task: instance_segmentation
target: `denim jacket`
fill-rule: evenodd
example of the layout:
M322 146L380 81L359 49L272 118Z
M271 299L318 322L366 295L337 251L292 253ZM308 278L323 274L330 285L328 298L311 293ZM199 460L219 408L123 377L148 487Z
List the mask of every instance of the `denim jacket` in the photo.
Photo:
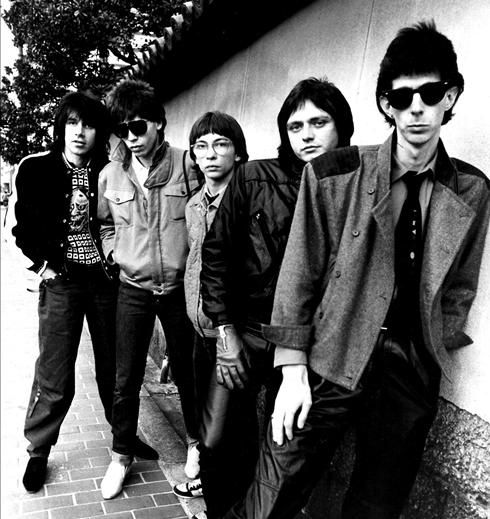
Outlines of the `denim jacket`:
M107 259L119 265L121 282L151 291L158 295L167 295L177 288L182 287L188 247L185 220L185 206L190 196L198 190L201 183L197 171L189 157L184 158L184 151L170 146L165 141L158 149L145 184L149 194L145 197L133 170L126 145L122 141L111 156L111 162L102 170L99 180L99 192L98 215L101 225L101 234L103 249ZM187 177L187 183L184 173L184 160Z

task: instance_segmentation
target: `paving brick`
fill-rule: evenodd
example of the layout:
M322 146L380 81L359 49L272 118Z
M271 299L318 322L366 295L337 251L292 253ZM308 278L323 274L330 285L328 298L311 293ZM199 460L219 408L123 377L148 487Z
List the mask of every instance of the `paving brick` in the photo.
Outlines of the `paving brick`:
M111 426L107 423L98 423L94 424L84 425L80 428L82 432L97 431L109 431L111 430Z
M111 458L110 454L107 454L107 455L99 457L91 458L89 460L92 467L99 467L101 466L106 467L110 464Z
M155 501L158 506L168 505L179 504L179 500L176 495L172 493L174 492L168 492L166 493L153 495L153 497Z
M78 505L72 506L68 508L62 508L55 510L51 510L51 519L78 519L104 515L104 511L102 507L101 503L92 503L90 504Z
M161 470L156 471L144 472L141 474L145 482L150 482L161 481L166 479L165 476Z
M139 510L133 512L135 519L176 519L187 518L180 505L171 505L169 506L159 507L151 509Z
M45 497L38 499L22 502L22 513L29 512L38 511L52 509L60 507L68 506L73 504L73 500L71 496L55 496L51 497Z
M105 448L88 449L84 449L79 451L67 452L67 459L70 460L84 458L90 458L102 456L109 454L109 449Z
M36 512L27 514L23 514L19 516L19 519L49 519L49 512L47 511L42 511L40 512ZM12 519L10 518L5 518L8 519Z
M80 428L76 425L65 425L64 422L60 430L60 436L65 434L69 434L76 433L80 432Z
M148 460L144 461L138 461L132 464L132 471L133 473L138 472L144 472L161 469L160 468L157 461L155 460Z
M56 495L69 494L78 492L86 490L91 490L95 489L95 482L92 480L87 479L87 480L76 481L72 481L68 483L55 484L51 484L46 486L47 495L50 496Z
M129 497L146 495L151 494L158 494L171 491L171 487L167 481L161 481L159 482L148 483L137 485L135 485L125 488L125 492Z
M125 482L125 486L129 485L133 485L140 484L144 483L143 478L142 480L141 474L137 473L136 474L132 473L131 472L127 478L126 478Z
M92 490L85 492L77 492L74 496L77 504L84 504L88 503L99 502L103 500L100 490ZM94 484L95 486L95 481Z
M87 442L88 441L92 441L104 439L103 438L102 432L98 431L93 431L83 432L77 431L76 433L60 434L58 444L63 444L76 442L83 441Z
M137 496L139 497L134 497L118 499L103 502L106 512L110 513L124 511L128 511L140 509L145 508L151 508L155 507L155 503L153 499L149 496Z
M112 434L110 438L103 438L102 433L100 433L102 438L98 439L90 440L86 441L86 447L89 449L97 448L106 447L111 450L112 450Z
M53 451L54 452L64 452L79 451L85 449L85 446L83 441L75 442L77 441L63 444L58 444L54 446Z
M75 415L71 416L67 416L64 423L69 424L75 424L80 426L94 424L94 423L98 423L96 418L95 417L82 419Z
M130 512L121 512L123 513L119 513L104 515L104 519L134 519L134 517L132 513Z
M59 469L66 470L66 471L71 470L77 469L90 468L91 467L90 460L85 458L80 458L82 459L77 459L66 461L64 460L60 462L57 462Z
M76 481L86 479L103 477L107 469L107 466L103 467L93 467L85 469L74 470L70 471L70 476L73 481Z

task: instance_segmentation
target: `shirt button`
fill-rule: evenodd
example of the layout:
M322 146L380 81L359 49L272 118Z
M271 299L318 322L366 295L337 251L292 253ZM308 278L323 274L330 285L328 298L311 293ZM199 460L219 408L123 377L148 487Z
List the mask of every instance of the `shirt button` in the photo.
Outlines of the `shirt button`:
M90 197L94 197L95 196L93 192L91 192L90 195Z
M66 223L67 221L67 220L65 217L62 221L62 223Z
M375 190L374 188L369 188L368 191L367 191L369 195L370 195L374 194Z
M89 221L92 221L93 219L93 217L89 217Z
M65 245L62 243L60 243L60 247L63 247Z
M115 200L117 201L115 202L119 202L120 200L120 199L118 196Z
M65 198L68 198L70 196L67 192L65 195Z
M354 237L358 237L360 233L358 230L354 230L353 232L352 230L352 234Z
M341 272L338 270L336 270L335 273L335 277L338 278L341 276Z

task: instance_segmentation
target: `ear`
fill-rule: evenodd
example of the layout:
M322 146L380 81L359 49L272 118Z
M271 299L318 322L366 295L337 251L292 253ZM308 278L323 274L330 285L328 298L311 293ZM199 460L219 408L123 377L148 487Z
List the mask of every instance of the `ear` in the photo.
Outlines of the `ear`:
M455 104L459 94L459 89L457 86L453 86L448 90L447 91L445 95L444 104L445 111L450 110L454 105Z
M388 118L393 119L392 108L387 98L383 96L380 96L379 101L379 103L383 111Z
M241 161L241 157L237 155L236 155L234 159L236 161L234 162L239 162Z
M157 123L157 129L159 132L162 128L163 124L161 121Z

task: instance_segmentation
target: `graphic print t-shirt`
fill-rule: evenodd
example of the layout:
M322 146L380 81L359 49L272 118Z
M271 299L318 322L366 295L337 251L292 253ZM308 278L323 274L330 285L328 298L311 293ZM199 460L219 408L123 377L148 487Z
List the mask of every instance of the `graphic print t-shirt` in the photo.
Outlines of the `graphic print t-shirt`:
M70 168L72 176L72 189L70 205L70 216L68 236L67 260L71 262L86 265L94 265L100 261L99 255L89 230L89 190L88 173L87 168Z

